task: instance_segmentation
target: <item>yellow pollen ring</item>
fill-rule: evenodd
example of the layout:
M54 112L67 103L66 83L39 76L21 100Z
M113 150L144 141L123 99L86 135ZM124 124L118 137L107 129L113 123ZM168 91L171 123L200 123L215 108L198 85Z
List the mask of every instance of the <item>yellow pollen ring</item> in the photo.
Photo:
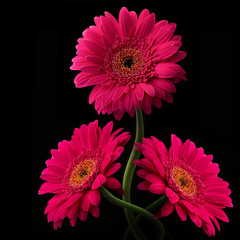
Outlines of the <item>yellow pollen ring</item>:
M172 178L175 183L179 188L182 192L184 194L192 197L193 196L195 195L196 191L196 185L194 180L190 173L185 170L182 168L178 166L177 166L172 169Z
M115 55L112 61L112 65L113 71L117 74L121 76L127 77L131 75L136 75L140 73L144 62L143 56L142 56L141 52L135 49L131 48L127 48L123 49Z
M69 180L69 184L74 187L78 186L84 183L93 172L95 169L95 161L91 159L87 159L83 161L82 161L77 165L75 166L70 175Z

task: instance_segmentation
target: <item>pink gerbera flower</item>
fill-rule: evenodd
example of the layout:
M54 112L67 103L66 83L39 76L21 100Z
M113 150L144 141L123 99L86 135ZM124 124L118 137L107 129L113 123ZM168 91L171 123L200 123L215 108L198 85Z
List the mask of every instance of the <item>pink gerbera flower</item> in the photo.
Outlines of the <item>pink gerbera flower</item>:
M95 25L91 26L83 32L83 37L78 39L77 52L77 56L73 58L72 70L81 70L74 80L76 87L79 88L95 85L89 97L89 104L95 103L95 108L98 113L109 114L114 113L115 118L119 120L126 110L132 117L134 114L134 110L141 108L145 113L150 114L152 104L160 109L163 100L168 102L172 102L172 94L176 91L174 83L178 82L182 79L187 80L184 76L185 72L181 66L176 63L184 58L187 54L183 51L178 51L181 45L181 36L175 34L176 23L168 23L165 19L156 23L155 14L150 14L148 10L144 9L137 18L136 12L127 10L124 6L120 11L118 22L109 12L105 12L105 16L94 17Z
M89 212L95 217L99 217L100 191L97 189L102 185L111 188L122 194L124 193L118 180L111 176L120 168L121 164L115 162L122 152L126 143L130 137L129 133L125 132L119 135L120 129L111 134L113 126L112 122L108 123L102 130L98 125L98 121L93 121L88 126L83 125L79 128L75 129L71 141L63 141L59 143L58 150L51 150L52 158L46 161L47 168L43 170L41 178L46 181L39 190L39 194L51 193L55 194L48 204L45 210L45 214L48 214L48 221L54 221L54 230L61 226L64 218L68 217L72 226L75 226L77 218L85 221Z
M181 220L185 221L188 215L197 226L202 228L209 236L215 235L215 230L213 223L215 224L218 230L221 230L217 218L228 223L228 218L223 209L226 207L232 207L232 201L229 196L231 192L228 187L228 183L217 176L219 172L218 164L212 162L212 155L205 155L203 148L196 148L195 144L188 139L183 145L182 141L173 134L171 138L172 145L168 151L163 143L154 137L150 139L144 138L142 144L136 142L137 150L143 154L145 158L136 160L134 163L142 168L136 174L146 180L137 185L140 190L147 190L155 194L161 195L166 194L168 199L161 209L156 213L155 218L163 217L172 213L175 209Z

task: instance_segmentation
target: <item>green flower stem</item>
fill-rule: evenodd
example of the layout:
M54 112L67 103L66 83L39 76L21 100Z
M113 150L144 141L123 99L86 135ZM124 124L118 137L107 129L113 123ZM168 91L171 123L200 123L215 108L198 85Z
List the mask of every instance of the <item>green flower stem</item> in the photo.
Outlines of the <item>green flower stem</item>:
M166 201L168 196L164 195L162 197L158 199L154 202L151 204L146 208L144 209L150 212L154 212L160 209ZM123 239L130 239L131 231L130 227L128 227L124 234ZM135 220L137 223L137 224L143 219L143 215L138 214Z
M154 225L156 229L157 233L157 238L155 239L162 240L163 240L165 231L163 226L161 222L159 220L155 220L153 215L148 211L147 210L133 204L129 203L117 198L114 196L106 189L102 186L99 189L103 196L107 199L112 203L116 205L125 209L129 209L134 212L138 214L142 215L147 219L151 221ZM139 239L146 239L142 234Z
M130 202L131 200L130 191L131 193L131 186L133 175L135 171L136 165L132 162L140 157L140 152L137 151L135 146L133 146L130 156L128 160L126 168L124 174L123 179L123 183L122 185L125 192L125 196L123 196L123 200L126 201ZM142 139L144 135L144 125L142 111L141 109L136 109L136 130L135 143L138 142L142 143Z
M136 165L132 162L135 160L139 158L140 154L137 150L136 152L136 148L134 145L127 163L123 178L123 182L122 186L125 192L125 196L124 194L123 199L125 202L131 202L131 189L132 179L135 171ZM132 231L136 239L146 239L144 235L135 221L135 217L133 213L130 209L126 208L124 209L127 220ZM142 111L141 109L136 109L136 131L135 142L142 142L142 139L144 135L144 125Z

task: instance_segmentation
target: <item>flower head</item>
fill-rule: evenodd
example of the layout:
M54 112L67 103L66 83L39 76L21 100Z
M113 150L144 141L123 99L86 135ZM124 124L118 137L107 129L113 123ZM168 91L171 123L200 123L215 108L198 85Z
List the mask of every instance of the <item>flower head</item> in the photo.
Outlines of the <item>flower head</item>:
M189 140L184 143L173 134L170 139L172 143L169 152L163 143L154 137L150 139L144 138L142 144L136 143L137 150L141 152L145 158L136 160L134 163L143 169L138 170L137 175L145 180L138 185L138 189L147 190L155 194L161 195L166 194L168 199L161 209L156 213L155 218L163 217L171 214L175 209L181 220L185 221L188 215L191 219L198 227L202 227L209 237L215 234L214 223L219 231L221 229L216 218L228 222L228 218L223 209L226 207L232 207L232 201L229 196L231 192L228 187L228 183L217 176L219 172L218 164L212 162L212 155L205 155L203 148L196 148L195 144Z
M124 150L124 146L130 137L129 133L125 132L118 135L122 129L117 130L111 134L113 126L112 122L108 123L102 130L98 125L98 121L93 121L88 126L83 125L79 128L75 129L71 141L63 141L59 143L58 150L51 150L52 158L46 161L47 168L43 170L41 178L46 181L41 187L38 193L40 194L51 193L55 194L48 204L45 210L45 214L48 214L48 221L54 221L54 230L61 226L65 217L68 217L72 226L75 226L77 218L85 221L89 211L94 217L98 217L99 213L100 193L98 188L102 185L111 188L120 193L124 194L119 181L111 176L121 167L121 163L114 163Z
M156 23L154 13L150 14L148 10L144 9L139 16L133 11L129 11L124 7L120 10L118 22L109 12L105 12L105 16L95 17L95 25L91 26L83 32L83 37L78 39L77 52L77 56L73 58L72 70L82 70L74 79L76 87L80 88L95 85L89 97L89 104L95 102L95 108L99 113L108 114L114 113L115 119L120 119L125 111L133 117L135 108L141 108L145 113L150 114L152 104L160 109L163 100L168 102L172 102L172 94L176 91L174 83L178 82L182 79L186 80L185 76L185 72L181 66L176 63L184 58L187 54L183 51L178 51L181 45L181 36L174 35L176 24L172 23L168 24L167 20L163 20Z

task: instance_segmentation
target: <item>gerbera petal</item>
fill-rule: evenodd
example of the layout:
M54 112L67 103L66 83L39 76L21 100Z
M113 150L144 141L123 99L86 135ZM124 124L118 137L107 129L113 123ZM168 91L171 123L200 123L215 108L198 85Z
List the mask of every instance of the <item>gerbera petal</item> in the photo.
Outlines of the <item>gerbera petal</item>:
M92 190L87 191L82 197L81 202L81 207L83 211L88 212L90 205L90 191Z
M132 19L126 7L122 7L124 8L121 8L119 15L119 23L122 30L123 34L124 37L128 37L132 28Z
M202 225L202 221L197 214L189 212L188 213L188 214L192 221L199 227L203 226Z
M169 215L174 211L175 207L173 204L172 204L167 200L165 204L164 204L162 208L154 217L154 219L158 219L158 218L167 216Z
M167 42L159 46L161 47L157 48L157 57L158 61L161 61L165 59L170 57L177 52L181 45L181 43L180 42L171 41Z
M95 206L98 206L100 203L100 194L99 190L90 190L89 193L89 199L91 204Z
M120 163L114 163L116 164L112 164L110 168L109 168L105 171L104 175L107 177L113 174L120 169L121 165Z
M113 189L117 189L121 188L121 184L120 183L116 178L112 177L108 177L105 183L104 184L105 186Z
M101 42L101 32L99 32L97 27L95 26L90 26L90 27L85 30L84 30L82 34L84 38L92 41L95 41L95 39L99 39Z
M149 16L148 16L137 30L136 35L137 35L144 38L145 37L151 32L154 27L155 21L155 14L153 13Z
M172 82L170 80L162 78L157 78L159 79L154 80L155 84L156 84L161 88L164 90L165 90L172 93L176 92L176 88Z
M67 201L67 207L70 207L71 206L81 199L81 198L84 194L84 192L79 192L81 193L77 193L71 196Z
M161 178L158 176L154 174L151 173L149 174L144 178L147 180L152 183L162 183L163 182Z
M107 179L106 178L104 175L100 174L95 178L95 179L92 185L91 189L96 190L94 189L98 189L101 185L105 183Z
M182 205L178 203L176 203L175 206L177 212L179 216L182 221L186 221L187 217L187 213Z
M42 184L40 190L39 188L38 194L40 195L48 193L58 193L63 192L63 188L62 184L58 183L52 183L46 182Z
M90 86L92 85L104 83L108 78L107 77L105 74L101 74L103 75L99 75L93 76L90 78L89 79L87 82L87 85Z
M162 62L164 63L160 63L156 65L155 70L159 78L170 78L176 76L176 75L181 69L181 68L178 64L171 62Z
M115 30L114 30L116 34L116 35L120 35L121 37L121 32L119 24L114 16L110 13L106 11L105 10L105 14L106 18L107 18L111 21L112 25L114 25Z
M167 187L166 186L165 192L171 204L174 204L178 202L179 198L177 194L171 189Z
M88 84L87 84L89 80L92 76L92 75L86 72L82 72L80 73L75 77L74 81L75 85L77 88L81 88L89 86Z
M148 190L150 185L152 184L147 181L142 181L144 182L139 183L137 187L139 190Z
M99 218L99 207L97 206L92 206L91 204L89 211L90 209L90 212L93 216L97 218L98 216Z
M171 137L171 142L172 144L170 148L169 153L170 159L171 157L174 161L175 160L179 159L179 156L182 145L182 141L174 134L172 134Z
M180 61L186 57L187 53L184 51L179 51L175 53L175 54L168 58L168 61L171 62L176 62Z
M141 101L143 100L144 96L144 92L143 88L142 88L138 85L136 85L134 92L135 90L135 94L138 100Z
M91 62L97 65L102 66L103 66L104 63L103 58L101 58L97 56L86 56L86 59Z
M144 83L140 83L139 86L148 94L152 97L156 96L155 95L155 90L151 84Z
M102 24L100 25L103 32L105 36L107 36L108 39L110 43L113 43L119 33L116 27L117 26L113 24L112 20L110 20L110 19L106 17L102 17Z
M102 73L100 67L96 65L85 65L87 66L82 66L78 69L80 70L87 73L94 74L100 74Z
M159 33L155 35L156 39L155 44L158 45L159 45L169 40L172 36L175 31L176 27L176 24L174 23L170 23L170 24L166 26L166 27L161 30L163 31L159 31Z
M87 48L93 52L94 53L101 57L103 57L105 52L104 48L94 41L89 40L85 39L84 38L83 42Z
M187 154L189 150L190 146L190 140L189 139L185 141L182 147L181 152L179 157L180 159L184 159L184 158Z
M80 210L79 215L80 220L82 221L86 221L88 215L88 211L86 211Z
M156 194L157 194L161 195L165 193L165 189L166 185L164 184L157 183L153 183L149 186L148 190L153 193Z

